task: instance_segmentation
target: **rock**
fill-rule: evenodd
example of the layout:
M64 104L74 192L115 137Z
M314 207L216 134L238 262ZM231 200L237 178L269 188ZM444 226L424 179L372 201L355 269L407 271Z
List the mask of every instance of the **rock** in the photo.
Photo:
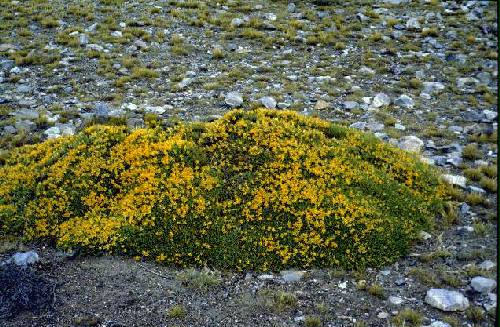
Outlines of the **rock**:
M30 251L26 252L18 252L13 255L11 259L11 260L15 265L20 266L26 267L27 266L35 263L39 261L39 257L37 253L34 251Z
M8 125L3 128L4 134L14 134L18 131L17 130L14 126L10 125Z
M366 126L366 122L356 122L354 123L353 123L349 126L352 128L363 130Z
M381 2L389 4L396 5L407 3L411 0L381 0Z
M101 119L107 118L109 114L109 107L104 103L98 102L95 107L95 112L96 118Z
M29 109L20 109L16 111L12 114L18 119L25 119L34 120L39 118L39 112L35 110Z
M383 312L378 313L377 317L381 319L386 319L390 316L389 315L387 312L381 311Z
M360 105L355 101L344 101L343 104L344 109L351 110L356 108Z
M32 87L28 86L30 85L22 84L17 87L16 91L20 93L30 93L32 91Z
M486 294L489 293L495 289L497 285L496 281L492 279L483 277L481 276L477 276L472 279L470 284L472 288L476 291L480 293Z
M442 83L438 82L423 82L423 88L424 86L423 93L429 94L435 94L445 89L445 87Z
M403 303L403 299L401 297L397 296L389 296L389 299L388 299L391 304L396 305L401 305Z
M346 289L347 287L347 281L343 281L345 282L340 282L338 283L338 287L341 289Z
M265 108L270 109L275 109L277 104L275 99L272 97L268 96L260 98L260 101Z
M130 118L128 119L127 120L127 126L131 129L139 128L143 128L145 126L144 121L142 118Z
M395 105L397 105L404 108L413 108L414 104L414 100L409 96L405 94L403 94L394 101Z
M372 104L375 108L377 108L388 105L390 104L390 100L389 96L384 93L377 93L373 99Z
M365 22L369 20L369 17L366 16L362 13L357 13L356 16L361 22Z
M496 264L490 260L486 260L477 266L480 268L484 270L490 270L497 266L496 265Z
M3 43L5 44L0 44L0 52L8 52L10 50L15 50L18 48L15 45L11 44Z
M15 62L14 60L6 59L4 60L0 60L0 66L2 70L8 71L15 67Z
M231 21L231 25L235 27L239 27L243 25L246 22L243 19L239 18L233 18Z
M295 3L292 2L288 4L287 8L288 12L293 13L295 12L296 8L296 7Z
M373 122L368 122L365 127L367 129L373 132L377 132L382 130L384 129L384 125L385 124L381 123L375 121L371 121Z
M456 84L458 88L464 91L474 91L473 89L471 90L470 88L474 88L479 84L479 80L478 80L475 78L470 77L466 77L464 78L458 78Z
M363 75L374 75L375 73L376 72L372 69L368 67L364 66L363 66L359 69L359 73Z
M457 185L463 188L467 187L466 186L466 177L457 175L445 174L442 175L443 180L452 185Z
M79 37L79 44L83 46L87 45L89 43L89 39L88 35L84 34L80 34Z
M87 49L96 51L100 52L104 51L104 48L102 46L95 44L87 44L86 47Z
M490 110L484 110L482 113L483 117L488 121L493 121L497 119L498 113Z
M406 127L403 125L399 123L395 123L394 128L398 130L402 130L402 131L406 130Z
M191 84L192 84L194 80L193 78L186 77L182 79L177 85L180 89L184 89L185 88Z
M238 92L230 92L226 94L225 99L225 103L231 107L232 108L238 107L243 103L243 99L241 94Z
M33 122L29 120L23 120L19 121L16 121L14 124L15 128L18 130L32 131L36 129L36 124Z
M479 187L473 186L472 187L471 185L466 188L469 193L473 193L484 194L487 192L485 190Z
M326 109L330 107L330 103L324 100L321 99L317 101L314 107L315 110L322 110Z
M412 18L414 17L410 18L409 18L406 23L406 29L409 30L417 31L421 29L420 23L419 22L417 18Z
M398 143L398 147L403 150L417 153L421 151L422 147L424 146L424 142L419 138L415 136L411 135L412 136L405 136L400 139Z
M113 31L112 33L111 31L111 36L116 37L122 37L123 35L121 31Z
M432 236L432 235L427 232L423 231L420 231L419 236L420 239L423 240L427 240L433 237Z
M300 281L303 277L305 273L305 271L282 271L281 274L282 279L286 282L290 283L291 282L296 282Z
M270 274L262 274L257 277L260 280L272 280L274 279L274 275Z
M138 39L139 40L134 41L133 45L134 45L139 49L144 50L142 49L147 49L148 47L147 43L142 40Z
M460 293L456 291L452 291L444 289L435 289L433 288L428 290L425 298L425 302L433 307L434 307L443 311L462 311L466 310L469 306L469 302L467 298Z
M436 321L432 322L429 326L430 327L452 327L449 324L441 321Z

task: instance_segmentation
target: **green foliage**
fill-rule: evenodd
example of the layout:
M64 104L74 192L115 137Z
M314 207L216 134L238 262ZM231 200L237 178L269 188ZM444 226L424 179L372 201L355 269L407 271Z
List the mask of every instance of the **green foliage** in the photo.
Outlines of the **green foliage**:
M288 267L324 267L341 266L347 268L384 265L407 253L420 230L432 228L433 218L442 213L447 193L436 172L410 154L381 142L372 136L315 118L305 117L294 112L257 109L250 111L234 110L215 122L178 125L165 131L159 127L128 131L122 126L93 126L74 136L60 138L33 146L26 146L12 151L0 169L0 232L21 235L27 240L42 239L52 241L62 248L78 248L88 251L113 251L184 266L203 265L264 270Z

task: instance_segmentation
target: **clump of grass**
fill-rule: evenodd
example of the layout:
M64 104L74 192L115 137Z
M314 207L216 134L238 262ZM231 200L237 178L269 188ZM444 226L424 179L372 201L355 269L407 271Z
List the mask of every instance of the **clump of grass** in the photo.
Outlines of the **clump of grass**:
M484 320L485 316L485 312L484 309L478 306L472 306L468 308L467 308L466 312L465 312L468 319L476 323L478 323Z
M292 293L287 292L283 291L278 291L264 290L259 293L259 297L261 297L262 303L264 307L271 311L280 313L291 310L297 306L298 301L296 296Z
M424 37L430 36L435 37L439 36L439 32L437 28L424 28L422 31L421 35Z
M484 236L488 233L489 229L488 225L485 224L481 222L476 222L478 223L474 223L473 226L474 232L480 236Z
M483 175L482 172L483 171L479 168L468 168L463 171L465 177L466 176L468 180L474 181L479 181Z
M43 19L42 18L41 22L40 22L43 27L48 28L52 28L57 27L60 25L58 20L54 19L56 18L48 17L47 17Z
M422 268L412 268L409 272L408 274L416 278L423 284L427 286L431 286L436 287L441 285L440 281L438 276L434 273L432 271L426 270Z
M334 47L334 49L339 50L344 50L346 48L346 44L343 42L337 41L339 42L335 42Z
M407 326L410 327L417 327L422 325L423 319L423 315L419 312L412 309L406 308L405 309L399 312L392 320L395 325L399 327Z
M318 327L322 326L322 322L319 316L309 315L305 317L304 322L304 326L307 327Z
M212 51L212 58L217 59L223 59L225 56L225 54L223 49L219 47L215 47Z
M495 193L497 192L497 183L496 178L494 178L482 177L479 182L480 186L490 192Z
M423 83L420 79L416 78L413 78L409 80L409 87L413 89L418 89L416 90L422 89L423 85Z
M462 156L467 159L472 159L470 160L478 159L482 157L482 154L477 144L474 143L466 145L463 149Z
M381 299L385 299L386 297L384 289L380 284L372 284L367 288L367 292L372 295L377 297Z
M132 69L132 73L131 77L135 79L150 79L157 78L161 75L156 71L145 67L135 67Z
M489 204L488 200L481 194L476 192L472 192L468 194L467 194L465 198L465 201L469 204L474 206L479 205L488 206Z
M375 137L316 118L302 116L295 112L258 109L232 111L219 120L208 123L180 124L169 129L151 128L128 131L124 126L93 126L76 135L13 150L0 168L0 229L4 234L23 235L27 240L42 239L52 241L60 247L78 248L90 252L112 250L149 258L168 264L262 270L301 266L357 268L387 264L407 253L419 230L431 228L448 198L446 186L440 181L438 172L401 150L381 142ZM151 70L139 71L132 69L133 77L156 77L156 72ZM283 193L283 185L287 185L287 193ZM296 253L289 249L305 249ZM321 176L322 184L314 182Z
M175 305L168 309L167 315L169 318L178 319L182 319L186 317L187 315L187 311L184 306L180 305Z
M182 283L191 288L199 290L206 290L210 288L214 287L220 284L221 280L220 274L218 272L205 269L203 270L198 270L191 268L178 273L177 278Z
M495 165L490 165L486 166L482 166L480 171L488 177L493 178L497 177L497 166Z

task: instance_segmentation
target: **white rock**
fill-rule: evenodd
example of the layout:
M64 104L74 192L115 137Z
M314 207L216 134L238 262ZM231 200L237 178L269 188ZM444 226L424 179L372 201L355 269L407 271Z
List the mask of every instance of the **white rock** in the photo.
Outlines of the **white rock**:
M466 310L469 306L469 302L467 298L460 293L456 291L452 291L444 289L435 289L433 288L428 290L425 298L425 302L433 307L437 308L443 311L462 311Z
M445 174L442 175L443 180L452 185L457 185L463 188L467 187L466 186L466 177L457 175Z
M268 109L272 109L276 108L276 104L277 104L276 100L273 97L267 96L262 98L261 97L260 102Z
M116 37L122 37L122 32L120 31L113 31L111 34L111 36Z
M415 136L405 136L400 139L398 143L398 147L406 151L415 152L417 153L421 151L422 147L424 146L424 142L419 138Z
M396 99L394 103L399 106L405 108L413 108L414 104L414 100L409 96L405 94L402 94L401 96Z
M389 296L389 299L388 299L391 304L396 305L401 305L403 303L403 299L401 297L395 296Z
M259 275L257 278L260 280L272 280L274 279L274 275L270 274L261 274L263 275Z
M422 230L419 234L419 238L422 240L427 240L431 238L433 236L427 232L423 231Z
M372 105L376 108L377 108L391 104L390 103L390 98L387 94L383 93L379 93L373 98Z
M27 252L19 252L15 253L12 257L12 261L13 261L15 265L22 266L26 266L34 263L38 261L40 259L39 258L38 254L34 251L29 251Z
M240 106L243 102L243 98L241 94L238 92L230 92L226 94L225 99L225 103L231 107L233 108L236 107Z
M408 19L408 21L406 23L406 28L409 30L420 30L421 27L419 22L417 18L411 17L413 18Z
M470 284L473 289L478 292L485 294L489 293L495 289L497 284L495 280L488 278L483 277L481 276L477 276L472 279Z
M305 273L305 271L282 271L281 274L282 279L286 282L296 282L300 281L303 277Z
M244 24L244 20L240 18L233 18L231 21L231 25L235 27L239 27L243 25Z
M390 316L389 315L387 312L381 311L383 312L378 313L377 317L381 319L386 319Z
M441 321L435 321L431 323L430 327L452 327L449 324Z
M343 281L345 282L340 282L338 283L338 287L342 289L346 289L347 287L347 281Z
M496 264L490 260L486 260L477 266L480 268L484 270L490 270L496 266Z

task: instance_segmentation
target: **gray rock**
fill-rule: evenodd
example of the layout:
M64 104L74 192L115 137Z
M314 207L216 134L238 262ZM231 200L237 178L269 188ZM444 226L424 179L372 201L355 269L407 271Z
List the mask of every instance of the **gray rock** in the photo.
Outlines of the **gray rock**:
M488 85L490 84L492 79L491 78L491 74L488 72L484 72L484 71L477 74L476 77L480 82L480 83L484 85Z
M419 236L420 239L423 240L427 240L433 237L432 236L432 235L427 232L423 231L420 231Z
M116 37L122 37L123 35L121 31L113 31L112 33L111 31L111 36Z
M295 3L291 2L293 3L289 3L287 7L288 12L293 13L295 12L296 8L296 7Z
M413 108L414 104L414 100L409 96L405 94L403 94L394 101L395 105L397 105L404 108Z
M389 96L387 94L383 93L380 93L376 94L372 102L372 105L376 108L378 108L384 106L389 105L391 101Z
M260 98L260 102L268 109L272 109L276 108L276 100L272 97L268 96Z
M411 19L410 17L406 23L406 28L409 30L420 30L421 28L420 24L417 18L412 17Z
M34 251L29 251L27 252L18 252L13 255L11 259L11 260L15 265L25 267L29 265L33 264L39 261L39 257L37 253Z
M485 190L479 187L473 186L468 186L467 189L468 192L472 193L485 194L486 192Z
M195 79L186 77L187 78L183 78L177 85L180 89L184 89L185 88L191 84L192 84L194 80Z
M282 271L281 274L282 279L286 282L290 283L291 282L296 282L300 281L303 277L305 273L305 271Z
M443 311L462 311L466 310L469 306L469 301L465 296L460 293L456 291L452 291L444 289L435 289L433 288L428 290L425 298L425 302L433 307L434 307Z
M19 121L16 121L14 125L17 130L19 130L32 131L36 129L36 124L33 122L29 120L23 120Z
M351 110L356 108L360 105L355 101L347 101L343 102L343 107L348 110Z
M441 321L436 321L432 322L429 326L430 327L452 327L449 324Z
M484 110L482 113L483 117L488 121L493 121L497 119L498 113L494 111L488 110Z
M486 260L477 266L480 268L484 270L490 270L497 266L496 265L493 261L489 260Z
M361 22L364 22L369 20L369 17L366 16L362 13L357 13L356 16Z
M409 0L381 0L381 2L390 4L397 5L407 3L409 3Z
M374 75L375 73L376 72L372 69L368 67L364 66L363 66L359 69L359 73L363 75Z
M32 87L30 87L30 86L26 84L22 84L17 87L16 91L20 93L30 93L32 91Z
M382 130L384 129L384 125L383 123L375 122L368 122L365 127L367 129L373 132L377 132Z
M478 80L475 78L470 77L467 77L463 78L458 78L456 84L459 89L468 91L472 88L474 88L479 84L479 80Z
M39 118L39 112L35 110L29 109L20 109L16 111L12 114L18 119L25 119L34 120Z
M467 187L466 186L466 177L457 175L447 174L443 174L442 176L443 180L452 185L457 185L463 188Z
M95 114L97 119L107 118L109 114L109 107L104 103L100 102L96 104L95 109Z
M238 92L230 92L225 95L225 103L229 106L233 108L238 107L243 103L243 99L242 95Z
M476 291L480 293L486 294L489 293L495 289L497 285L496 281L492 279L483 277L482 276L478 276L473 278L472 279L470 285Z
M87 34L80 34L79 37L79 44L83 46L86 46L89 42L89 38Z
M274 275L270 274L262 274L256 277L260 280L272 280L274 279Z
M412 136L405 136L400 139L398 143L398 147L406 151L415 152L417 153L421 151L422 147L424 146L424 142L419 138L411 135Z
M423 84L424 88L423 93L430 94L435 94L441 92L445 87L442 83L438 82L423 82Z
M4 127L3 130L5 134L14 134L18 131L17 130L14 126L10 125L8 125Z
M243 25L246 22L243 19L239 18L233 18L231 21L231 25L235 27L239 27Z
M15 62L14 60L6 59L4 60L0 60L0 66L2 69L3 70L8 71L15 67Z
M406 130L406 127L403 125L399 123L395 123L394 128L398 130L402 130L402 131Z
M131 129L139 128L143 128L145 126L144 121L142 118L130 118L128 119L127 120L127 126Z
M383 311L379 313L378 312L377 317L380 319L386 319L390 316L389 315L387 312Z
M356 122L354 123L353 123L349 126L352 128L363 130L366 126L366 122Z
M403 303L403 299L401 297L397 296L389 296L389 303L393 304L394 305L401 305Z

